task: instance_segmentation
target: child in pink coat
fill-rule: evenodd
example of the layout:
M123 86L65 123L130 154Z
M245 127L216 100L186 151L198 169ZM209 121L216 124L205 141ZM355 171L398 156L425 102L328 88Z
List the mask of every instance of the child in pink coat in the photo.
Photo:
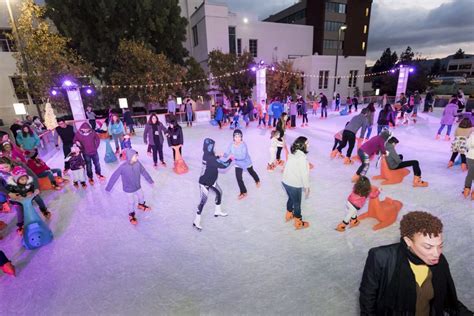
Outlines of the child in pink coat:
M449 141L450 139L450 133L455 120L456 115L458 110L457 99L453 97L450 101L446 106L443 112L443 114L440 123L441 125L439 129L437 134L436 139L440 139L440 135L443 130L445 126L447 126L447 130L445 138L445 140Z

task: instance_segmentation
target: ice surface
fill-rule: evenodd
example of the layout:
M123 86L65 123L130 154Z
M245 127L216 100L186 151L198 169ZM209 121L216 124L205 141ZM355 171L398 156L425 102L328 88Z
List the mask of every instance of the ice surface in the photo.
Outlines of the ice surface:
M407 159L419 159L425 180L430 182L430 187L414 189L411 185L412 173L401 184L383 187L382 195L401 200L404 204L396 224L377 232L371 231L376 220L366 219L356 228L340 233L334 229L344 215L344 205L352 186L350 179L358 165L344 166L340 160L331 161L329 157L334 134L341 129L349 118L331 114L327 121L310 115L310 127L288 131L287 137L290 142L300 134L310 138L309 160L316 166L311 173L311 197L303 202L303 217L311 223L309 230L297 231L284 218L286 198L281 183L281 172L268 173L266 169L270 131L257 129L255 121L243 133L256 169L263 183L258 190L248 174L243 174L249 193L246 199L237 201L238 190L233 166L220 175L219 183L223 190L223 210L230 214L225 218L213 218L213 195L203 211L203 232L193 230L192 223L199 199L198 179L201 169L202 142L205 137L213 137L218 151L224 151L233 137L230 129L219 130L208 124L184 129L184 158L190 169L186 175L176 175L172 170L172 156L169 148L165 147L166 168L153 169L151 158L146 155L140 131L132 140L133 147L139 151L141 160L156 182L153 188L143 180L146 201L154 210L146 213L138 211L138 226L132 226L128 220L125 197L119 180L111 194L104 191L105 183L78 190L69 185L62 191L42 194L54 214L50 224L55 236L52 243L35 251L26 251L14 232L16 221L14 214L0 215L1 220L8 222L8 234L0 245L17 267L17 278L0 275L0 314L86 315L227 314L285 314L358 315L358 289L367 253L371 247L397 242L399 237L399 221L402 215L413 210L427 210L440 217L445 225L445 253L449 262L460 300L474 310L473 274L474 250L473 245L474 203L461 197L465 175L458 165L452 169L446 168L450 153L450 142L434 140L440 114L439 110L433 114L420 114L419 124L395 128L394 133L402 141L397 148ZM62 150L48 162L51 167L62 167ZM101 163L105 176L110 176L117 164L106 165L101 157ZM376 175L375 162L371 162L369 176ZM100 149L103 158L105 147L103 142Z

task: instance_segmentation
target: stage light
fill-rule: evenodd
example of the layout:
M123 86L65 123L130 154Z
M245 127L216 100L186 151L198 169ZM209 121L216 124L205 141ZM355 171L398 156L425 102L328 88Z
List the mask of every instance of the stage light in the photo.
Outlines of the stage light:
M51 92L51 95L56 96L58 94L57 90L53 89Z
M254 73L257 69L254 65L251 69Z
M86 93L90 95L91 93L92 95L92 91L93 92L91 88L87 88L86 91Z
M65 80L63 83L64 86L68 87L72 86L73 83L69 80Z

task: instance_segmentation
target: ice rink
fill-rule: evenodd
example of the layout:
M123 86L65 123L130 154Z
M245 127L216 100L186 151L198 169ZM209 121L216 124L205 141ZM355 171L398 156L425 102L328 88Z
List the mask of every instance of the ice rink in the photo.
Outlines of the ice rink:
M139 151L141 161L155 181L154 187L142 180L147 203L153 208L151 212L138 211L138 226L132 226L128 220L127 203L118 181L112 193L105 192L105 183L82 189L75 189L69 184L62 191L41 193L54 215L49 225L54 233L53 243L34 251L25 250L15 232L16 218L13 213L0 215L0 219L8 223L8 234L0 243L0 247L17 267L17 278L0 275L0 315L148 315L181 314L232 315L238 314L257 315L283 314L358 315L358 290L367 253L370 248L396 242L399 238L399 221L402 215L412 210L426 210L441 218L444 224L445 250L460 300L473 311L474 307L474 249L473 245L474 203L461 196L465 175L459 167L446 168L451 152L450 142L434 140L439 123L440 109L433 114L420 114L418 124L398 127L392 131L400 141L397 150L407 159L419 159L424 180L429 182L429 188L412 188L412 173L400 184L383 187L382 195L402 201L404 205L395 224L376 232L371 229L376 220L366 219L357 227L341 233L334 230L345 214L344 204L353 187L350 179L359 165L345 166L341 160L329 160L335 133L343 128L349 116L341 117L332 112L326 121L309 114L310 127L300 128L301 118L297 119L298 128L286 132L289 144L300 134L310 138L309 159L315 166L311 173L311 195L302 205L303 218L312 224L307 230L295 231L293 225L284 221L286 196L281 185L281 171L270 173L265 169L269 154L270 130L257 129L255 121L242 132L262 185L258 190L247 172L244 177L249 193L246 199L237 201L238 189L233 166L220 174L218 182L223 190L223 210L230 214L224 218L213 218L214 199L212 194L203 212L202 233L192 228L192 223L199 199L198 177L201 171L202 143L205 137L214 138L218 152L224 151L232 140L232 131L227 128L220 130L206 123L190 128L184 127L183 156L191 171L180 176L173 172L171 150L165 145L166 168L155 169L143 143L141 129L132 140L132 147ZM119 163L107 164L103 161L105 147L103 141L100 148L102 172L108 178ZM62 150L47 163L52 167L62 167ZM368 175L378 174L373 160Z

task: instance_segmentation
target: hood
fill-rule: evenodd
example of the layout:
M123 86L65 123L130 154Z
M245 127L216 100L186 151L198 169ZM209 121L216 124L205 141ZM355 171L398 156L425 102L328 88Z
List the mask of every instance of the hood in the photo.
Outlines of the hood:
M203 150L204 154L213 154L214 152L215 141L213 139L207 138L206 138L203 143Z
M82 133L80 134L87 135L92 132L92 129L89 123L88 122L84 122L80 127L79 131ZM88 130L85 132L83 132L83 130Z
M130 163L130 161L135 154L137 154L137 151L133 149L129 148L130 149L126 149L125 153L127 162Z
M385 140L383 141L388 141L388 139L392 136L390 131L386 129L384 129L380 134L380 136Z

